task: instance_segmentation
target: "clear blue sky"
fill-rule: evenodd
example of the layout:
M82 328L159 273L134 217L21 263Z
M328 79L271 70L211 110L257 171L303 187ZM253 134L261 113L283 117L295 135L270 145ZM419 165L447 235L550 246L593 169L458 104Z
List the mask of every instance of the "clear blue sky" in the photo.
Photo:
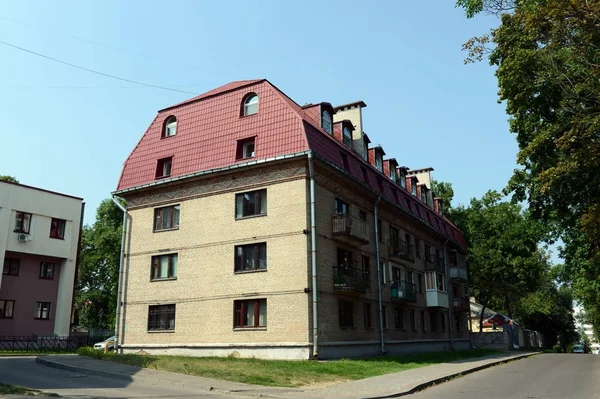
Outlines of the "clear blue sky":
M328 101L335 105L363 99L369 105L363 112L365 129L374 144L381 144L388 155L411 168L433 167L435 179L452 182L455 190L455 203L465 203L491 189L503 189L515 166L516 142L508 127L504 104L497 104L497 86L493 68L486 63L463 66L462 42L498 24L492 16L466 20L461 9L454 9L454 0L438 1L241 1L31 1L4 2L0 15L0 40L79 65L124 78L199 93L237 79L267 78L298 103ZM87 204L85 222L92 224L98 204L115 190L123 162L159 110L193 95L136 86L65 66L0 44L0 101L1 141L0 174L14 175L23 183L83 197Z

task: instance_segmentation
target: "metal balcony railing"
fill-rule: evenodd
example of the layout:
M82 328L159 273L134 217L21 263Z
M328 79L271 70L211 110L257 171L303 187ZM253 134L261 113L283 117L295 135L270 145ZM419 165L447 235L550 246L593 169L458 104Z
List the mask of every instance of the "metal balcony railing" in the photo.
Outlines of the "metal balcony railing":
M444 262L443 258L433 254L430 254L425 256L425 270L428 271L434 271L445 275L445 271Z
M370 272L361 269L353 265L337 265L333 266L333 291L352 291L362 293L367 292L370 288Z
M364 221L353 217L348 214L339 214L337 213L332 215L331 219L332 221L332 236L338 238L347 243L359 245L369 244L369 231L367 223Z
M453 310L456 312L466 312L470 311L470 301L468 297L460 297L458 298L453 298L452 303Z
M407 281L395 281L391 283L391 296L393 300L403 300L412 302L416 301L417 293L415 284Z
M396 240L391 240L390 238L389 243L389 256L392 258L402 259L412 261L414 261L414 246L409 244L405 241L400 239Z

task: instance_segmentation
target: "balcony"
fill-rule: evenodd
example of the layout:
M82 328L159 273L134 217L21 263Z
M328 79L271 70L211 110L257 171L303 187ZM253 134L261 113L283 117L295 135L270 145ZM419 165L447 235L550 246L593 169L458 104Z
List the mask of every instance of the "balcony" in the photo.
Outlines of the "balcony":
M332 237L343 243L355 246L361 246L369 243L369 230L366 222L346 214L333 214L331 218L332 222Z
M453 301L453 308L454 312L458 312L462 313L471 311L470 310L470 301L468 297L461 297L457 298L453 298L452 303Z
M399 259L403 260L414 261L414 245L409 245L406 241L402 240L389 240L389 257L393 259Z
M450 279L460 281L467 281L467 272L465 269L457 267L451 267L449 271L450 273Z
M391 294L392 300L404 301L411 302L415 302L417 294L415 284L405 281L395 281L391 283Z
M343 265L339 266L337 265L333 267L333 291L340 291L364 293L370 290L370 273L359 268Z
M428 271L434 271L445 275L445 271L444 262L443 258L436 255L430 254L426 256L425 257L425 270Z
M426 307L443 308L448 308L449 306L448 293L436 290L427 290L426 295Z

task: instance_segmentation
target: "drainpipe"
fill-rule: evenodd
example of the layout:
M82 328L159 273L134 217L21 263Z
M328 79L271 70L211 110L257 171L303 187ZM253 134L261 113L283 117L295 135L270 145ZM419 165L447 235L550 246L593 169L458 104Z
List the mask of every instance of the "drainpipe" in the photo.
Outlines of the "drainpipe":
M113 202L123 213L122 240L121 245L119 265L119 274L118 281L117 302L116 312L115 331L115 353L118 353L119 347L119 334L121 313L122 291L122 286L124 263L124 257L126 241L127 214L127 210L114 196L110 198Z
M308 154L309 182L310 186L310 206L311 250L312 292L313 333L313 359L318 359L318 301L317 278L317 252L316 227L315 204L315 182L314 175L313 154L311 150Z
M448 296L449 305L448 308L448 327L450 343L450 349L454 351L453 332L453 325L452 323L453 319L452 315L453 309L453 304L452 291L449 285L450 281L449 280L449 273L448 264L447 257L448 259L446 246L449 241L447 238L443 247L445 274L445 279Z
M379 314L380 334L380 338L381 354L386 354L385 348L384 336L383 315L382 292L382 286L381 281L383 272L381 268L380 253L380 239L379 239L381 232L379 232L378 223L378 205L381 199L379 195L374 205L374 217L375 219L374 224L375 228L376 250L377 274L378 298Z

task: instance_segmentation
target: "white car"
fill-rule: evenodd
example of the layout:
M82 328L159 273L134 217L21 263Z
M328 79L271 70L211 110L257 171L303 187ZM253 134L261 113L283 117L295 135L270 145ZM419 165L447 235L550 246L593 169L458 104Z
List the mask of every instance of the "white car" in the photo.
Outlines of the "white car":
M116 336L111 336L105 340L94 344L94 349L99 350L104 350L106 346L107 342L108 344L108 350L114 350L115 348L115 342Z
M578 345L580 344L573 346L573 353L584 353L584 349L583 345Z

